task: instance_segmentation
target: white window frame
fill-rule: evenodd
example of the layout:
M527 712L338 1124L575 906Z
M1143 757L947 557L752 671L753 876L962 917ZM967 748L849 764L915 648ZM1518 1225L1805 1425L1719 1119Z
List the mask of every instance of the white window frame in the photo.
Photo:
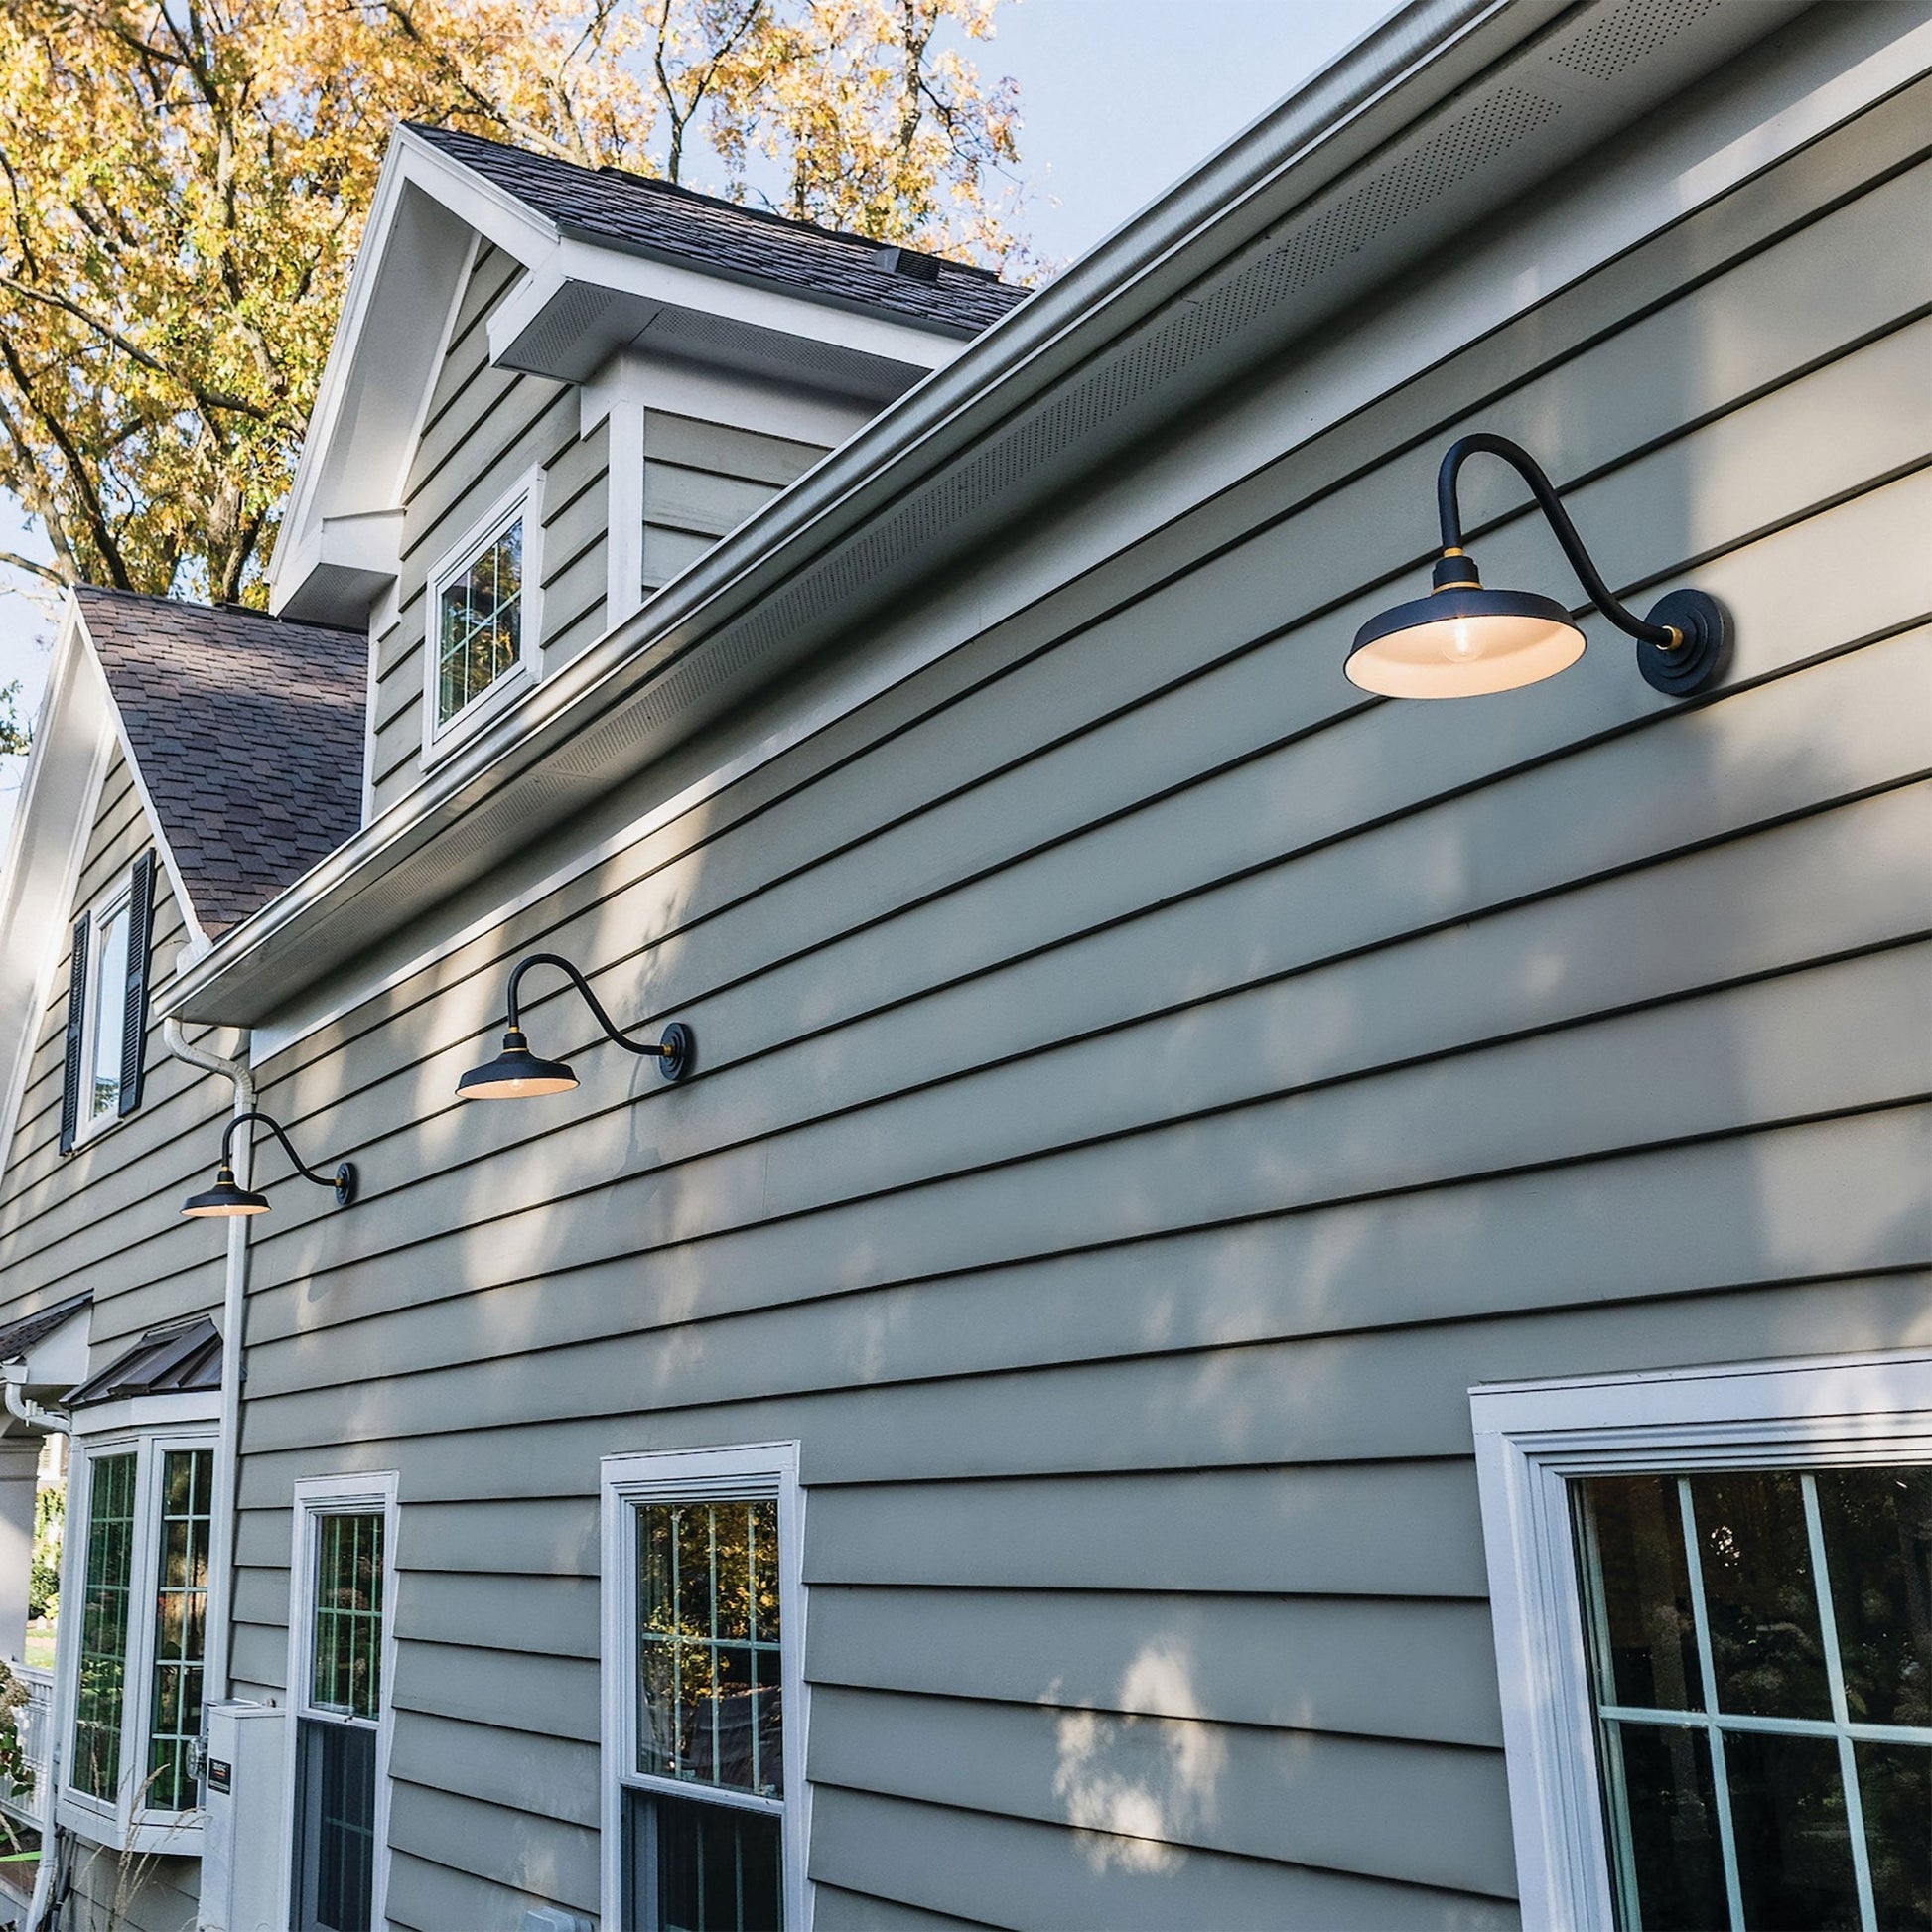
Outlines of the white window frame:
M623 1925L622 1805L624 1790L662 1791L669 1796L731 1804L735 1798L703 1785L636 1772L635 1616L638 1583L632 1505L641 1501L710 1501L775 1498L778 1506L783 1780L781 1843L785 1932L809 1932L814 1910L806 1866L811 1797L805 1774L808 1694L803 1675L806 1599L802 1571L803 1492L798 1479L797 1442L612 1455L601 1461L602 1592L602 1921L608 1928Z
M1469 1392L1501 1698L1506 1762L1524 1922L1562 1932L1605 1932L1615 1924L1569 1489L1580 1478L1637 1472L1932 1462L1932 1350L1907 1350L1476 1387Z
M426 768L441 759L483 724L535 685L541 675L542 469L532 468L441 557L428 576L424 616L422 735L422 757ZM440 608L443 591L521 518L523 526L522 553L523 581L519 604L519 656L517 664L446 721L438 721L437 707L440 655Z
M56 1794L56 1822L91 1842L129 1853L200 1857L205 1814L198 1806L177 1813L152 1810L135 1804L151 1730L150 1693L154 1660L154 1601L159 1572L158 1464L165 1449L207 1449L219 1461L219 1406L212 1392L106 1404L78 1412L72 1422L62 1583L63 1615L57 1632L56 1705L62 1727L55 1740L60 1765ZM114 1802L100 1800L70 1785L88 1545L91 1531L92 1461L97 1455L136 1454L135 1524L121 1728L121 1772ZM218 1589L210 1567L204 1669L210 1670L218 1636L212 1617Z
M117 1105L96 1117L92 1105L101 970L105 951L98 941L104 924L118 910L131 916L133 870L131 866L89 906L80 1075L73 1145L77 1148L119 1123L121 1117ZM131 972L133 963L130 951L128 963Z
M295 1878L295 1810L298 1794L299 1722L305 1717L330 1716L316 1713L309 1701L314 1649L313 1598L320 1517L341 1514L379 1514L383 1523L381 1681L376 1723L374 1833L371 1878L371 1926L385 1927L386 1895L390 1871L391 1750L394 1723L394 1686L397 1657L396 1616L396 1552L399 1476L395 1470L298 1479L293 1485L287 1700L288 1719L285 1724L280 1896L284 1913L292 1916Z

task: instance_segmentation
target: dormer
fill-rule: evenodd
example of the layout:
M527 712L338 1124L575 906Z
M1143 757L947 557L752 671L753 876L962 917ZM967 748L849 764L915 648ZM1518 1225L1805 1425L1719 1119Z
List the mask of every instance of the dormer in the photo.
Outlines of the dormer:
M413 791L468 735L635 611L718 540L1025 297L986 271L775 216L614 169L589 169L448 130L402 126L391 144L300 462L271 571L271 608L281 616L365 629L371 642L363 822Z

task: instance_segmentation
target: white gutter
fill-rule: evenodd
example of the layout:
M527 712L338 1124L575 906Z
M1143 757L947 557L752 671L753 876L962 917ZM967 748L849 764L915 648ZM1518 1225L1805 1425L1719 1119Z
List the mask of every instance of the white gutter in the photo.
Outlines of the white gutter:
M230 1688L232 1573L235 1532L239 1419L247 1281L249 1218L243 1214L228 1220L223 1311L219 1420L209 1560L208 1647L205 1657L205 1705L226 1699ZM256 1086L246 1057L249 1037L243 1034L241 1054L231 1059L189 1043L179 1020L171 1016L163 1020L163 1040L172 1056L200 1069L227 1078L233 1085L233 1113L246 1113L256 1106ZM251 1186L251 1136L238 1136L231 1159L239 1186Z

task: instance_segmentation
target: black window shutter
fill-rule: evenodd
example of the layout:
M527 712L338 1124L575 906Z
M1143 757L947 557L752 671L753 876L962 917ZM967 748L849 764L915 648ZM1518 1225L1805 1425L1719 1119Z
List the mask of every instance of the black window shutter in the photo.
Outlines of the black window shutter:
M142 853L132 868L127 933L128 963L124 1009L118 1115L127 1116L141 1106L144 1050L147 1018L154 909L155 852L151 849Z
M69 1001L65 1046L65 1064L59 1145L62 1155L71 1152L78 1129L85 1016L90 918L84 913L76 920L72 932Z

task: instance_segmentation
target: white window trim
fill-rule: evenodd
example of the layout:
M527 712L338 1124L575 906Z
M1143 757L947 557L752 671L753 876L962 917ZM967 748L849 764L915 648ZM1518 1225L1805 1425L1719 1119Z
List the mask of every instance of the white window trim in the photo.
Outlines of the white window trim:
M82 1022L82 1050L73 1145L76 1149L117 1125L121 1118L117 1106L96 1117L92 1112L91 1101L95 1070L95 1045L99 1001L99 980L104 951L98 942L104 922L116 911L131 907L133 872L132 865L87 908L88 935Z
M1470 1397L1522 1911L1525 1923L1562 1932L1607 1932L1614 1922L1568 1485L1583 1477L1633 1471L1932 1462L1932 1350L1909 1350L1477 1387Z
M119 1403L80 1411L73 1419L68 1482L69 1513L63 1543L62 1603L82 1605L91 1522L91 1458L130 1451L137 1455L135 1509L137 1531L131 1577L121 1734L122 1771L115 1801L108 1803L76 1790L70 1784L79 1665L80 1609L61 1618L57 1639L55 1709L59 1718L55 1815L58 1824L96 1844L134 1853L196 1858L201 1855L204 1813L198 1806L179 1813L151 1811L134 1804L139 1770L147 1757L154 1635L153 1603L159 1564L155 1467L164 1449L205 1449L219 1453L217 1405L212 1393L162 1399L169 1407L158 1412L153 1401ZM205 1671L210 1665L217 1634L210 1616L206 1625ZM216 1591L211 1573L208 1584L210 1608Z
M798 1444L790 1443L612 1455L601 1460L602 1574L602 1922L611 1928L623 1924L621 1799L624 1788L661 1789L684 1798L710 1795L707 1787L635 1775L634 1632L630 1623L637 1590L635 1543L626 1515L638 1500L718 1500L739 1497L775 1497L778 1507L784 1799L782 1825L782 1874L785 1932L809 1932L814 1905L806 1870L811 1796L804 1772L809 1694L803 1679L806 1602L802 1572L803 1492L798 1480Z
M541 675L542 564L542 513L543 470L533 467L438 560L427 581L424 617L422 734L422 757L425 769L437 763L483 724L535 685ZM444 589L520 517L523 522L522 562L523 576L519 620L519 661L516 665L447 721L437 722L437 698L441 597Z
M376 1725L374 1839L371 1880L371 1926L384 1927L390 1863L391 1756L397 1648L395 1604L399 1472L384 1471L365 1474L298 1479L294 1485L284 1758L280 1895L285 1913L291 1911L293 1898L299 1721L307 1712L314 1634L312 1608L318 1517L340 1513L378 1513L383 1520L381 1683Z

